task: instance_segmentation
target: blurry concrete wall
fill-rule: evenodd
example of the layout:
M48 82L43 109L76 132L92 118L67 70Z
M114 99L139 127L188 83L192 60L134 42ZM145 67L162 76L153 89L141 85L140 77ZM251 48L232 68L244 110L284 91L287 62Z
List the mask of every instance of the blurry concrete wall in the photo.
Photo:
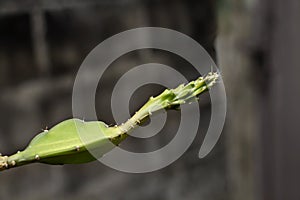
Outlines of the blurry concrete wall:
M300 82L299 76L300 70L300 41L299 37L300 33L300 2L296 0L284 1L277 0L273 1L265 0L262 9L262 21L260 28L261 39L264 35L265 40L261 40L261 48L264 55L264 66L269 73L266 88L268 92L264 93L264 99L262 109L263 115L261 136L262 134L262 151L263 155L262 159L263 167L262 171L263 183L264 199L289 199L293 200L300 199L299 185L300 175L299 171L300 165L300 158L298 155L300 151L299 143L300 139L299 131L300 129L299 117L300 111L298 105L300 101L300 92L299 88ZM266 39L265 33L269 34Z
M299 112L298 103L300 99L298 75L300 71L300 63L299 50L300 42L299 38L300 32L300 2L296 0L283 1L279 0L264 0L260 1L254 0L226 0L220 1L219 16L219 35L217 43L217 48L219 65L222 69L228 96L228 109L226 134L228 173L228 183L231 199L295 200L300 198L299 185L300 175L299 170L300 160L298 155L300 150L299 124L298 120Z
M189 35L202 44L211 55L215 58L214 41L217 33L216 28L215 5L214 1L200 1L196 0L188 1L97 1L93 0L83 1L14 1L0 1L0 151L4 154L10 154L25 147L30 139L43 128L50 127L63 120L72 117L71 102L72 87L76 72L84 58L95 46L108 37L127 29L144 26L159 26L174 29ZM50 166L37 164L7 171L0 174L0 199L101 199L131 199L179 200L212 199L219 200L228 199L224 141L223 135L217 146L209 156L201 160L197 157L200 145L207 126L210 113L210 105L208 100L201 104L201 120L199 133L194 143L180 159L170 166L162 170L145 174L127 174L115 171L97 162L82 165ZM103 83L106 87L102 94L108 94L97 98L97 107L100 119L108 123L114 123L109 106L109 96L114 83L121 74L136 65L149 62L155 62L167 64L184 72L189 79L198 77L186 61L164 52L146 50L128 54L112 65L112 69ZM172 131L178 122L178 113L171 111L170 126L150 143L151 149L172 138ZM151 94L160 92L162 87L152 87L139 94L137 98L133 100L132 111L136 110Z

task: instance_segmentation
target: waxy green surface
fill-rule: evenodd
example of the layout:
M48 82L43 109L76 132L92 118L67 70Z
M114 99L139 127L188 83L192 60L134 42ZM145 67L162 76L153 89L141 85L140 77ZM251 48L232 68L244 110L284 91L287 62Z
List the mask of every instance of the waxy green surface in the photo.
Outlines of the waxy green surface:
M176 109L182 104L196 100L199 95L212 87L220 75L216 73L210 73L204 77L200 77L196 80L192 81L185 85L183 84L174 89L167 89L159 95L155 97L150 97L149 99L141 109L125 123L118 126L109 127L104 122L98 121L84 122L83 120L75 119L69 119L58 124L49 130L45 130L33 138L26 149L10 156L0 156L0 170L3 170L35 162L58 165L61 164L77 164L90 162L96 160L95 156L91 155L90 151L97 152L96 155L100 157L112 149L126 138L129 131L131 131L139 125L143 120L159 110L166 109Z

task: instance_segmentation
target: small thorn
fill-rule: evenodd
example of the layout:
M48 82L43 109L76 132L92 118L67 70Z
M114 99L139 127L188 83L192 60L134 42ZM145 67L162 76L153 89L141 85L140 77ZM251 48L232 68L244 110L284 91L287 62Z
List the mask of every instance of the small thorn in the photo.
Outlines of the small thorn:
M17 151L18 155L20 152L21 151Z
M80 151L80 147L78 146L75 147L76 151Z
M11 161L11 165L14 166L16 165L16 161L12 160L14 161Z
M119 127L116 125L114 125L114 127Z
M45 129L40 129L44 132L48 132L48 127L46 125Z
M40 159L39 155L35 155L35 160L40 160Z

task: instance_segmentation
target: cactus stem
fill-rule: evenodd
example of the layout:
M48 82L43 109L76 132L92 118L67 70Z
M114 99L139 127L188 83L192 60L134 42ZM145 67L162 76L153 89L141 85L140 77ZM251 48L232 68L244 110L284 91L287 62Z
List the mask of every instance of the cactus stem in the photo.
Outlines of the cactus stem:
M120 124L119 128L121 132L126 133L134 128L141 123L141 121L147 117L151 116L155 112L165 109L176 109L179 105L184 104L188 102L190 104L193 99L197 99L197 96L209 89L214 85L219 77L218 73L209 72L206 77L200 77L196 80L189 83L185 85L183 84L179 85L176 89L167 89L162 93L158 96L155 97L151 96L144 106L140 110L136 112L134 116L128 120L125 124Z
M134 129L148 117L157 112L166 109L177 109L181 104L188 103L198 100L198 96L212 87L218 81L219 74L211 72L204 77L200 77L196 80L192 81L185 85L183 83L174 89L166 89L159 95L155 97L150 97L148 101L129 119L124 123L118 126L109 127L103 122L89 122L83 123L84 119L79 122L75 119L67 120L49 130L48 135L44 132L48 132L48 128L43 130L44 134L39 135L34 138L26 149L22 152L18 151L17 153L10 156L2 156L0 153L0 171L19 166L35 162L40 162L50 164L69 164L84 163L92 161L96 159L87 152L86 145L82 143L78 137L76 126L77 125L88 130L88 133L95 137L89 144L91 145L96 144L101 148L104 140L108 139L117 145L127 137L128 132ZM89 127L94 127L94 125L100 125L106 135L103 137L98 137L98 131L95 131ZM109 151L105 149L103 155Z

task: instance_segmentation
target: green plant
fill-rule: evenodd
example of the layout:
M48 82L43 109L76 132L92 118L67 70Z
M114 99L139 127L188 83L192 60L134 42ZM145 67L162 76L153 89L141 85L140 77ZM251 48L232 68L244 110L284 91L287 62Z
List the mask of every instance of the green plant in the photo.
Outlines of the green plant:
M77 119L70 119L60 123L49 130L45 130L33 138L26 149L10 156L0 156L0 170L3 170L31 163L37 162L49 164L74 164L90 162L96 159L87 149L99 149L104 154L111 150L113 146L117 145L121 142L128 136L128 132L132 130L136 127L146 118L153 113L163 109L178 109L180 105L197 99L197 96L206 91L214 85L219 76L217 73L210 73L204 77L200 77L196 80L192 81L185 85L184 84L180 85L175 89L167 89L158 96L150 98L139 111L126 122L118 126L110 127L103 122L99 121L84 122L84 121ZM80 134L84 134L85 142L81 140ZM108 141L114 145L107 145L106 145Z

